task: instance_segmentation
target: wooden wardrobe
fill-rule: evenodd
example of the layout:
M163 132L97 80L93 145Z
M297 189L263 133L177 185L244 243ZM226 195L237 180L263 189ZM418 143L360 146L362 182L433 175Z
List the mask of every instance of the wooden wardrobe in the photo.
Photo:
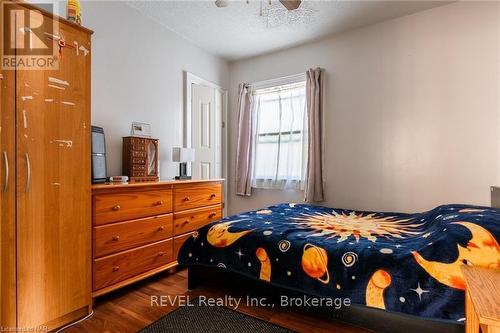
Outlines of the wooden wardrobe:
M91 311L91 261L90 120L90 101L91 31L42 11L43 25L51 34L45 34L44 42L55 44L58 69L43 70L35 69L2 69L0 80L1 86L0 185L1 225L0 268L0 325L3 329L16 327L23 330L40 329L52 330L83 317ZM33 10L37 8L27 4L16 4L20 10ZM59 39L67 42L59 53Z

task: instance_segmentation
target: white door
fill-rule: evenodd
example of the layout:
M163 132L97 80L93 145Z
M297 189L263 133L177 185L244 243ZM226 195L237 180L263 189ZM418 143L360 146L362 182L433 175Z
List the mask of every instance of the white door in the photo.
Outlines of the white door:
M191 109L192 146L195 150L195 160L192 164L192 178L197 179L222 178L222 144L222 94L218 89L192 83L191 92L192 99L191 104Z

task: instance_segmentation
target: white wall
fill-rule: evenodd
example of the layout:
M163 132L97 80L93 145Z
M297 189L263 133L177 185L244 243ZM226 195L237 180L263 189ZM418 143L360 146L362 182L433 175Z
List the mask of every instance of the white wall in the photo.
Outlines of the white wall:
M326 201L323 205L367 210L412 211L426 210L443 203L465 203L489 205L489 186L500 182L499 111L499 2L460 2L377 24L338 35L330 39L231 64L230 99L230 176L234 175L237 110L237 85L241 82L253 82L303 72L310 67L320 66L326 68L325 111L326 135ZM259 208L273 203L302 200L302 192L267 190L256 190L251 198L235 197L233 178L230 182L229 213Z
M104 127L107 141L108 175L121 175L122 137L130 134L130 126L133 121L143 122L152 124L152 135L160 140L161 178L165 179L174 177L178 172L177 164L171 162L171 147L182 145L183 129L183 69L225 87L228 87L228 63L194 46L183 38L144 16L136 10L119 1L84 1L82 5L84 26L94 30L92 60L92 124ZM60 11L64 13L65 6L61 5Z

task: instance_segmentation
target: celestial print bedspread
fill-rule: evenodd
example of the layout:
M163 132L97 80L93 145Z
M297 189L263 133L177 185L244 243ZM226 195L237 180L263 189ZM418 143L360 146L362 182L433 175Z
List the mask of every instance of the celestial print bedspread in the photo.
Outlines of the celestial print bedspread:
M315 296L350 298L352 304L362 305L430 318L458 321L464 321L464 280L459 266L466 264L500 269L500 210L484 207L460 205L444 205L424 213L412 214L367 212L328 208L303 204L280 204L261 210L230 216L202 228L183 244L178 259L180 264L215 266Z

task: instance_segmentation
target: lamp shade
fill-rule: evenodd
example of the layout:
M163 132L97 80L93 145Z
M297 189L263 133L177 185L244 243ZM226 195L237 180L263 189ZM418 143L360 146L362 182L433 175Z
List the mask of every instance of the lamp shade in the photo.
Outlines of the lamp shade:
M191 162L195 161L195 149L189 148L173 147L172 156L172 161L175 162Z

